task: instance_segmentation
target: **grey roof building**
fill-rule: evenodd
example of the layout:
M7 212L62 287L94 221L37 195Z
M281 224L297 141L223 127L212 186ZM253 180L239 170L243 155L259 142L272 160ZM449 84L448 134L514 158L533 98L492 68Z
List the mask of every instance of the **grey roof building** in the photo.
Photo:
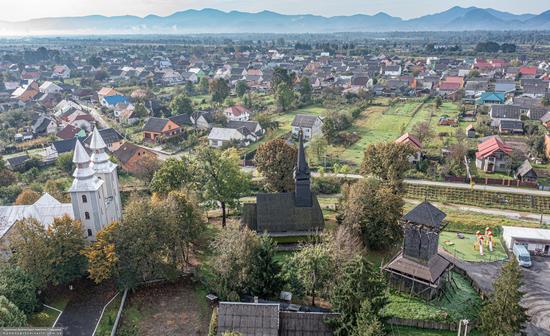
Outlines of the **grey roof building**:
M220 336L227 332L237 332L243 336L329 336L333 335L333 331L327 323L328 319L338 316L338 314L327 312L285 311L278 303L253 303L231 302L220 302L218 309L218 324L217 335Z
M310 171L305 156L303 141L302 135L300 138L297 163L294 174L295 180L295 191L283 193L259 193L255 204L250 203L244 204L243 210L242 223L258 233L266 233L273 236L288 236L316 234L324 228L324 220L321 208L317 199L316 195L311 192L310 185Z

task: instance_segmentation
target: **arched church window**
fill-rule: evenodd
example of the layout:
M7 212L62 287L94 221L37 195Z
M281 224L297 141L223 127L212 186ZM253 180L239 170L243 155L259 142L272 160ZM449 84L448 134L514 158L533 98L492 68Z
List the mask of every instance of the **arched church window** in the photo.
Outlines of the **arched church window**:
M86 195L82 195L82 201L83 203L87 203L87 196Z
M90 219L90 215L89 212L85 212L85 219L88 220Z

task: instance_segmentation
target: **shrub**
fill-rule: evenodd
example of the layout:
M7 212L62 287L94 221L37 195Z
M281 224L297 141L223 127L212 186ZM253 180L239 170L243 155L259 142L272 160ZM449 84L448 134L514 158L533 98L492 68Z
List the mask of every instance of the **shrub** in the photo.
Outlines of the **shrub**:
M340 193L341 187L342 182L340 178L336 177L317 177L313 179L312 187L312 191L319 194L333 194Z

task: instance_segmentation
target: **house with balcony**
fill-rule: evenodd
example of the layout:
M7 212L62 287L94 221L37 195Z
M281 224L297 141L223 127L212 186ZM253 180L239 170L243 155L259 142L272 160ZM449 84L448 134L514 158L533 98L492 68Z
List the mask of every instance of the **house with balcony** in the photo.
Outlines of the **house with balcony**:
M512 160L511 154L512 152L512 147L503 142L499 136L493 136L478 145L478 150L476 153L476 167L481 170L488 173L492 173L496 172L507 173L511 170Z

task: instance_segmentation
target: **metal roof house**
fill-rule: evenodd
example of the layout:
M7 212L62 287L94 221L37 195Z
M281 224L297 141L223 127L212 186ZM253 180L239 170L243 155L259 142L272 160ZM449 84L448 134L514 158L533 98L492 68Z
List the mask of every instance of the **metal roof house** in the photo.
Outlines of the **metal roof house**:
M404 241L402 251L387 264L383 268L387 275L391 286L400 291L404 292L430 300L440 295L443 289L448 276L448 272L452 265L449 261L438 254L439 231L441 231L446 214L425 200L409 212L402 218L401 223L404 228Z
M220 302L218 309L218 322L217 335L220 336L227 332L236 332L244 336L255 336L259 335L266 336L330 336L334 333L328 324L326 323L328 319L336 317L338 314L327 312L314 312L292 311L283 310L282 305L275 303L254 303L232 302Z
M272 236L300 236L317 234L324 229L324 219L322 211L316 196L310 189L310 171L305 156L303 137L300 137L300 141L298 151L298 159L294 174L295 180L295 191L283 193L258 193L256 203L245 203L243 209L242 224L261 234L266 233Z

